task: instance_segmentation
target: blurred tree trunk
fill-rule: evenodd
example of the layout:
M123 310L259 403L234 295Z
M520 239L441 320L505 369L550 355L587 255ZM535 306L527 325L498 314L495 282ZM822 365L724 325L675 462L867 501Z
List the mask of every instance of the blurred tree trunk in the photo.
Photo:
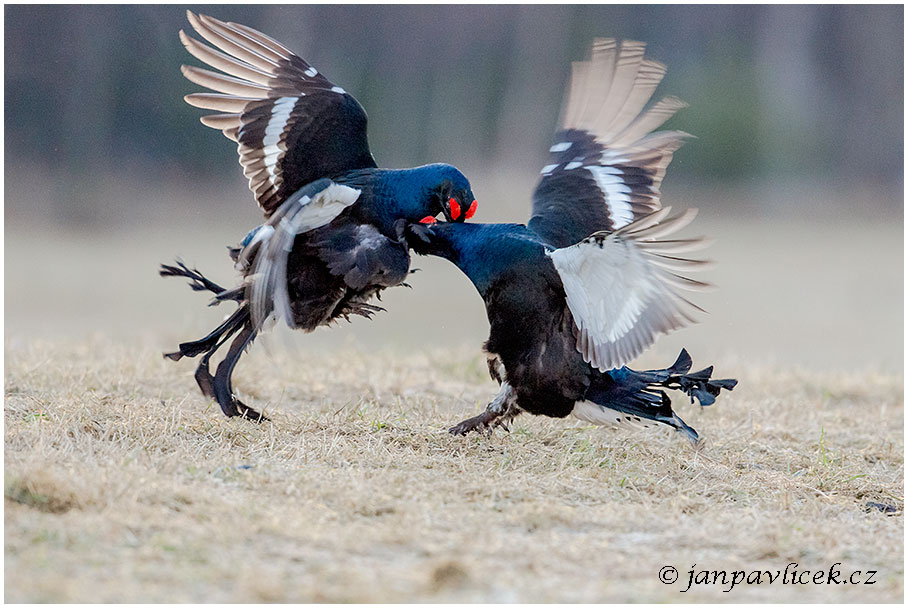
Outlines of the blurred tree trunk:
M116 157L110 157L112 117L116 107L116 73L103 68L106 63L118 60L122 51L116 43L116 38L102 34L109 23L112 8L72 6L60 7L59 19L49 24L65 44L55 47L59 54L53 61L57 63L59 118L57 125L65 131L52 153L56 165L69 174L69 179L59 183L59 195L55 200L60 216L69 221L91 223L100 220L96 199L100 190L98 180L117 172Z

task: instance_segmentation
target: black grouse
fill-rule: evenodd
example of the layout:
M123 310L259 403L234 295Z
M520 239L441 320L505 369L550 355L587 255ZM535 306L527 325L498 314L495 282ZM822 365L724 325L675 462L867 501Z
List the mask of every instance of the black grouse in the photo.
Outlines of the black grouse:
M184 99L191 105L220 113L201 117L202 124L218 129L237 144L239 159L266 220L229 252L243 281L232 289L223 288L185 265L162 265L160 275L190 278L192 289L216 293L212 305L228 300L238 303L238 309L203 339L180 344L179 351L165 355L174 360L202 355L195 377L203 393L217 401L226 415L262 420L263 416L235 397L230 379L238 359L262 328L277 320L305 332L355 314L367 317L382 309L369 301L385 288L402 284L409 273L410 259L404 232L408 222L433 222L440 213L446 220L462 222L476 212L476 202L467 179L455 167L441 163L399 170L377 168L367 142L366 115L358 101L280 43L247 26L187 12L188 19L195 31L216 49L180 32L180 39L191 55L223 73L183 65L182 72L188 80L216 92L189 94ZM228 352L212 376L208 367L212 355L235 334Z
M691 359L685 350L670 368L640 372L625 367L660 335L693 322L700 309L681 295L680 290L700 291L708 286L680 274L701 269L706 263L677 255L704 247L703 239L664 239L687 225L695 214L694 209L674 216L660 202L660 186L670 159L687 135L678 131L652 132L685 104L669 97L643 110L666 71L662 64L644 58L644 43L601 39L594 42L591 60L574 64L562 125L533 197L532 216L528 224L412 224L408 229L410 244L416 253L440 256L450 260L470 278L485 302L491 332L485 346L491 375L502 387L485 412L450 429L457 434L502 425L521 412L557 417L573 416L597 424L615 423L648 426L654 422L672 426L696 441L698 434L675 413L665 389L678 389L709 406L722 389L732 390L736 380L711 380L712 367L690 374Z

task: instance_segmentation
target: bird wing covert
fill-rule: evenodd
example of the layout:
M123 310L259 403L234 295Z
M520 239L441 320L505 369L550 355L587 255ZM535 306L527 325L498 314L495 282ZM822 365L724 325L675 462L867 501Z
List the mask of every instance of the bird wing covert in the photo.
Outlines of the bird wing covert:
M701 249L707 244L702 238L683 240L656 240L682 229L695 217L696 209L668 218L671 208L666 207L612 233L597 233L575 245L549 253L563 283L569 308L574 319L577 348L588 363L603 371L621 367L640 355L658 336L696 321L695 314L703 310L679 294L678 290L703 291L712 286L685 277L678 273L705 269L709 262L679 257L675 254Z
M308 186L291 197L275 212L263 227L265 236L258 247L252 272L248 276L247 297L251 303L251 313L254 326L259 329L272 314L278 319L283 319L291 328L295 327L287 287L287 272L288 258L297 235L327 225L358 199L360 190L337 184L325 178Z

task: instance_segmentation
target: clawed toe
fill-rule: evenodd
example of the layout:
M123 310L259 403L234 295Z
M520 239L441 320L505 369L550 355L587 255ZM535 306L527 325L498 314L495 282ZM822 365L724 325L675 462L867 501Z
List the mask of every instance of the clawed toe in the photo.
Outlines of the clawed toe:
M448 430L448 432L454 435L464 436L472 431L481 432L485 431L487 435L491 435L492 430L497 426L505 426L493 415L486 411L481 414L463 421ZM507 427L504 427L507 431Z
M245 419L258 423L269 422L270 419L252 408L247 406L238 399L234 399L234 403L236 407L237 415Z
M473 431L479 432L482 426L482 425L474 422L474 419L469 419L458 424L448 429L449 433L456 436L464 436Z

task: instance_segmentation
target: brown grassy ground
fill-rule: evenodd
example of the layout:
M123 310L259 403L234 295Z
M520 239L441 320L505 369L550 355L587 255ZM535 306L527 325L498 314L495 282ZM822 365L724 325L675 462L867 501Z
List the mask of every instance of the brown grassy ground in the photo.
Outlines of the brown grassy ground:
M261 426L226 419L200 395L192 379L193 362L165 362L159 353L213 326L225 311L203 308L205 298L155 276L155 265L178 253L222 281L231 276L222 245L242 236L243 228L211 226L208 215L176 215L164 230L137 225L94 234L13 229L7 223L5 311L5 600L10 601L696 601L897 602L903 597L903 519L902 232L898 222L750 219L716 224L708 212L697 220L698 231L719 239L709 254L721 263L709 277L722 288L700 301L712 313L706 323L661 340L638 366L665 365L686 345L698 366L716 363L719 376L738 376L739 388L705 411L679 404L680 414L708 440L700 452L671 432L636 433L584 426L576 421L522 417L508 434L454 438L442 429L478 411L495 391L477 349L487 330L481 303L467 282L442 261L418 260L413 289L388 292L388 311L375 319L292 339L290 351L279 340L258 344L237 368L236 387L256 407L264 407L275 422ZM773 585L699 586L684 594L688 570L780 570L793 561L802 569L877 570L874 585ZM660 567L676 566L682 580L670 586L658 581ZM895 507L894 515L865 510L868 501Z
M903 506L902 379L746 370L738 390L709 410L681 409L710 443L697 453L677 433L632 433L524 416L508 434L454 438L440 429L475 411L495 391L475 354L446 351L384 357L355 351L250 357L236 381L275 421L262 426L226 419L199 396L190 375L191 365L164 362L155 351L99 339L75 344L44 342L6 346L6 601L723 601L899 601L903 587L903 517L865 511L866 502ZM675 565L685 581L689 569L778 569L793 561L805 569L822 569L841 561L843 570L878 570L875 586L780 585L739 586L727 594L709 586L680 595L681 582L667 587L656 578L662 565Z

